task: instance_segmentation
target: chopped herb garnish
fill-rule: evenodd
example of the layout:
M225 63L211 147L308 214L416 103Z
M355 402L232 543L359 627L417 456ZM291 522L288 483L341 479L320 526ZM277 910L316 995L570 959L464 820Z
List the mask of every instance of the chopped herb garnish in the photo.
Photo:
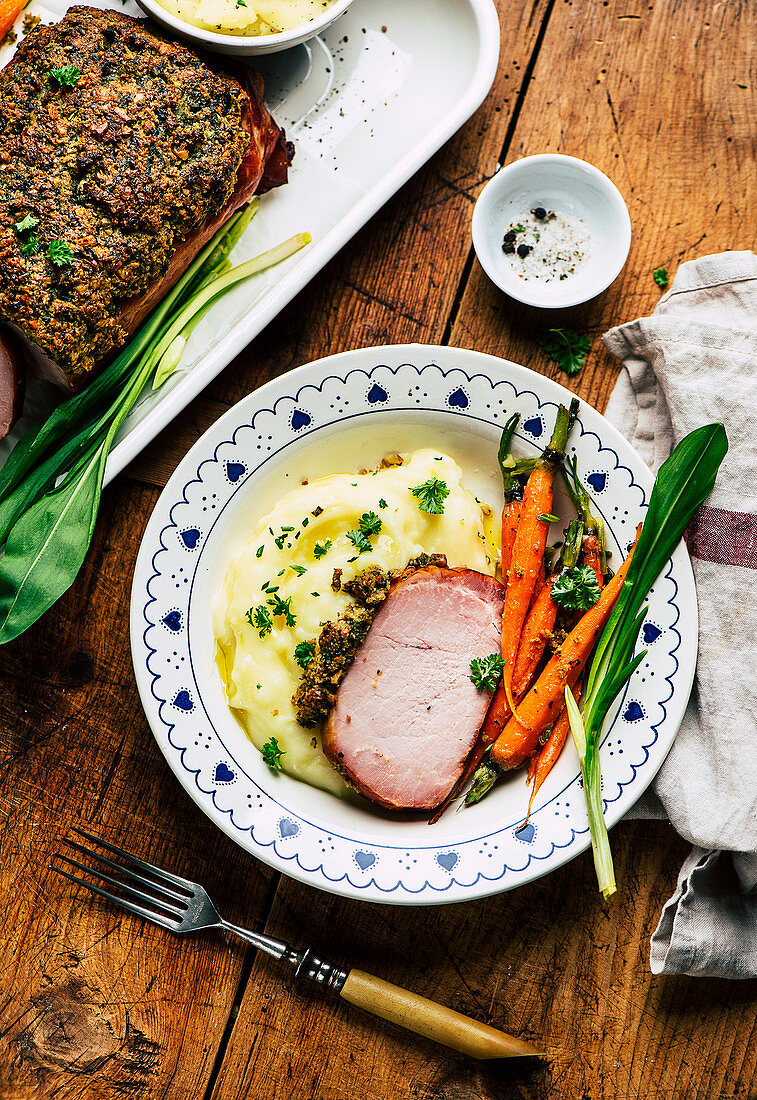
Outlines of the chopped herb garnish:
M358 556L363 553L371 550L372 546L370 540L365 532L361 530L352 530L346 533L348 539L358 551ZM350 561L355 561L353 557Z
M286 571L286 567L280 571L279 572L277 575L279 577L283 576Z
M321 541L316 542L313 550L314 558L319 559L326 555L326 554L332 545L332 540Z
M294 531L296 529L292 526L282 526L281 530L283 534L284 533L290 533Z
M470 664L471 672L470 678L477 690L482 691L494 691L502 671L504 661L500 654L493 653L483 657L473 659Z
M292 613L291 604L291 596L285 600L274 594L273 598L268 600L268 605L272 610L273 617L283 616L287 626L292 627L296 624L296 616ZM269 592L273 591L272 588Z
M653 278L658 287L665 289L669 284L669 278L667 268L662 267L655 270L653 274Z
M269 741L262 746L262 755L265 762L272 770L282 770L281 757L286 754L285 750L280 750L276 737L271 737Z
M39 223L39 219L31 215L27 215L20 221L15 223L14 226L15 230L19 233L23 233L36 227Z
M299 565L291 565L291 569L298 575L300 576L304 575L307 571L306 567Z
M250 625L257 629L260 639L271 633L272 623L269 612L265 605L261 604L247 610L245 617Z
M411 494L416 497L420 509L430 514L444 514L444 501L449 495L450 491L445 482L433 476L425 482L410 489Z
M316 591L312 591L311 594L314 597L319 597L320 595L320 593Z
M61 88L72 88L76 86L82 74L74 65L68 65L52 68L49 72L50 79Z
M263 555L264 551L264 546L262 545L260 546L259 546L256 552L256 557L259 558Z
M587 355L591 348L591 339L586 335L580 334L569 328L551 328L537 338L537 342L550 357L567 375L574 375L579 372L584 365Z
M47 255L51 262L57 267L64 267L71 264L73 257L73 253L67 244L63 241L59 239L55 239L50 242Z
M596 575L592 567L587 564L563 571L551 585L551 596L554 603L563 608L579 610L587 610L595 605L600 597L600 591Z
M301 524L303 528L307 527L309 523L309 518L305 516L301 522Z
M304 641L297 644L294 651L294 656L296 661L303 669L307 668L310 663L315 657L315 643Z
M39 236L35 233L31 233L22 244L20 249L22 256L29 256L35 254L39 248Z
M379 507L385 510L388 506L386 500L380 497L379 502Z
M382 527L382 521L375 512L367 512L362 514L359 523L359 527L360 531L369 536L379 534Z

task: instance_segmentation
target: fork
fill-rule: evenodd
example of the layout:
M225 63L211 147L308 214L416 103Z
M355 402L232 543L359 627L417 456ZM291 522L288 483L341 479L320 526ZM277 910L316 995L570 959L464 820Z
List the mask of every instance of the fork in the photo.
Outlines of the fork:
M53 864L53 869L62 876L132 913L178 934L209 929L219 929L236 935L264 953L293 965L296 977L309 979L357 1007L418 1034L478 1059L532 1056L541 1054L532 1045L430 1000L357 969L344 970L332 962L321 958L309 947L296 951L286 942L232 924L221 917L204 888L199 884L170 873L74 826L73 832L123 862L118 862L67 837L64 842L97 865L92 866L58 852L54 858L119 891L124 897Z

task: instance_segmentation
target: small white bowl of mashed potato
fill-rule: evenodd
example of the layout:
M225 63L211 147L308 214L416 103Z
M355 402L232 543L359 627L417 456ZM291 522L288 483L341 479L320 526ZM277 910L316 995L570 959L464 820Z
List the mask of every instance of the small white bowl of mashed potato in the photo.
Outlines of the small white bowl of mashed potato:
M154 20L172 32L187 39L200 48L236 55L259 55L281 51L300 44L318 35L345 12L354 0L138 0L140 7Z

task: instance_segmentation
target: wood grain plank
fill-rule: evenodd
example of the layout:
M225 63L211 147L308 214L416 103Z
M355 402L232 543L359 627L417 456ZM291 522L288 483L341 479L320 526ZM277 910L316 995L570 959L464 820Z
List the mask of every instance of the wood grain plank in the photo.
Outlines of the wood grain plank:
M224 410L266 381L313 359L367 345L410 342L441 343L470 251L470 220L475 199L496 165L528 61L550 0L523 0L513 5L499 2L502 27L502 60L494 88L478 112L281 313L161 435L127 471L127 475L161 486L200 433Z
M591 161L614 180L628 204L633 230L632 250L624 270L609 290L591 302L569 310L541 311L512 302L491 284L476 261L450 336L450 343L504 356L560 381L603 411L619 367L598 340L611 326L651 313L661 293L651 277L656 267L667 266L671 279L680 263L697 256L728 249L753 248L753 225L747 214L757 200L757 176L754 101L756 11L750 4L713 5L707 2L669 3L609 0L601 5L560 0L555 6L506 160L543 152L562 152ZM590 334L594 345L582 375L568 380L535 344L534 334L552 325L567 325Z
M244 946L212 935L185 941L117 910L56 875L49 864L74 823L186 875L200 877L230 918L252 925L264 912L274 874L242 853L196 810L167 768L143 717L131 668L128 639L128 594L139 538L156 492L125 485L106 493L94 545L75 587L35 628L0 652L0 1097L4 1100L128 1097L194 1097L203 1093L243 973Z

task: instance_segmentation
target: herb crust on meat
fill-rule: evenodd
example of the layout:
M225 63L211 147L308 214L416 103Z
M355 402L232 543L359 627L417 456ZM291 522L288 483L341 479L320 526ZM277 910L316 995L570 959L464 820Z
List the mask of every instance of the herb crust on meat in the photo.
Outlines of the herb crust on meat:
M157 33L151 24L113 11L74 6L56 26L35 28L24 40L10 64L0 73L0 314L61 367L74 387L127 338L122 315L124 302L142 294L166 273L177 247L222 211L231 199L251 136L243 118L250 105L246 93L234 78L214 71L191 51ZM79 74L62 83L52 73L72 65ZM25 218L37 219L32 229L18 229Z

